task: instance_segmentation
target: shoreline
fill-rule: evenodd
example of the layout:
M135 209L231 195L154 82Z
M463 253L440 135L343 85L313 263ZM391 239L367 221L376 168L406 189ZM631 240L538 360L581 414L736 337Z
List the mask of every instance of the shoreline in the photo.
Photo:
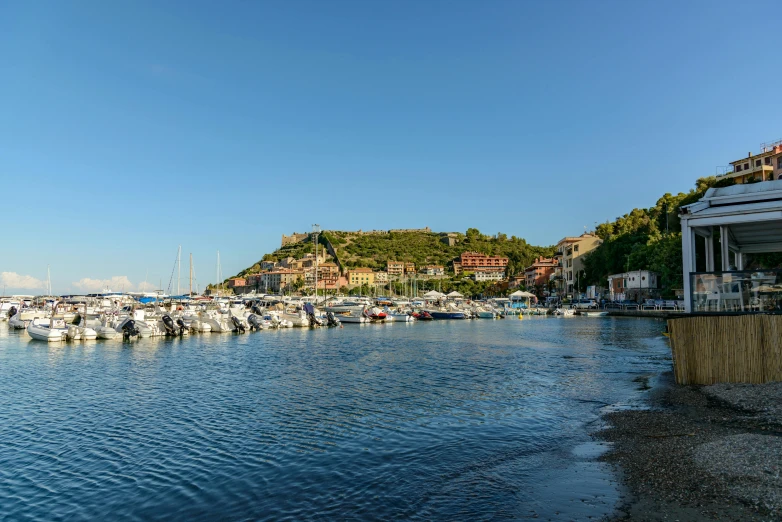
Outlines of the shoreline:
M598 459L613 466L628 494L609 519L615 521L729 520L768 521L782 518L782 384L749 385L678 386L674 382L672 372L668 371L658 377L647 398L648 409L614 411L601 415L606 426L592 434L595 439L610 443L612 448Z

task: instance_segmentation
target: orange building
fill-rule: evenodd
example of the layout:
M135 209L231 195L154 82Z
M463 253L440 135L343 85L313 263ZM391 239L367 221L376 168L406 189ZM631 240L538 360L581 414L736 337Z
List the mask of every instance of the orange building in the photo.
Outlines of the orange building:
M545 288L550 280L550 277L558 266L558 262L552 258L551 259L545 258L541 256L536 259L534 263L525 269L524 274L524 279L527 289L532 289L539 285Z
M461 254L459 263L461 271L500 271L505 272L509 259L501 256L489 256L475 252L465 252Z

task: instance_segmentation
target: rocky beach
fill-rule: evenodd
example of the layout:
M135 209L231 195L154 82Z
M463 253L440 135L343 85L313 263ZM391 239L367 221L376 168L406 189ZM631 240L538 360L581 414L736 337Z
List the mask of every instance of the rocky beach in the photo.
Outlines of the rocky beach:
M768 521L782 519L782 382L759 385L723 384L708 386L676 386L671 373L664 373L649 392L648 409L612 412L605 415L606 428L594 434L598 439L611 443L613 448L601 458L615 467L627 489L625 501L617 510L613 520L654 521L695 521L718 520Z

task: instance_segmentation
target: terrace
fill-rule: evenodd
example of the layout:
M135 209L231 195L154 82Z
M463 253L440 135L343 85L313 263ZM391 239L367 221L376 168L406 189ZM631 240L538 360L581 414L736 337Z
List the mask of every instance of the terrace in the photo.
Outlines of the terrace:
M700 201L682 208L682 238L685 304L687 312L720 313L758 313L782 310L782 270L744 270L745 254L782 252L782 180L709 189ZM715 242L721 264L720 271L715 268ZM703 247L699 248L698 241L703 241ZM698 270L698 264L702 265L705 270Z

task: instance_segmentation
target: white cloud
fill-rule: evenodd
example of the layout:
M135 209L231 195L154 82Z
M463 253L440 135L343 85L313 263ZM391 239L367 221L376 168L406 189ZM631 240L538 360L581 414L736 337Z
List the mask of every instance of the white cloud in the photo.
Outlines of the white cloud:
M156 290L156 286L152 283L146 282L142 282L137 285L137 290L141 292L150 291Z
M23 275L13 272L0 272L0 281L3 285L13 289L41 289L45 287L45 282L28 275Z
M113 291L129 291L133 289L133 285L127 276L114 276L109 279L98 279L84 278L78 281L72 283L73 287L85 292L92 293L96 293L101 292L107 288Z

